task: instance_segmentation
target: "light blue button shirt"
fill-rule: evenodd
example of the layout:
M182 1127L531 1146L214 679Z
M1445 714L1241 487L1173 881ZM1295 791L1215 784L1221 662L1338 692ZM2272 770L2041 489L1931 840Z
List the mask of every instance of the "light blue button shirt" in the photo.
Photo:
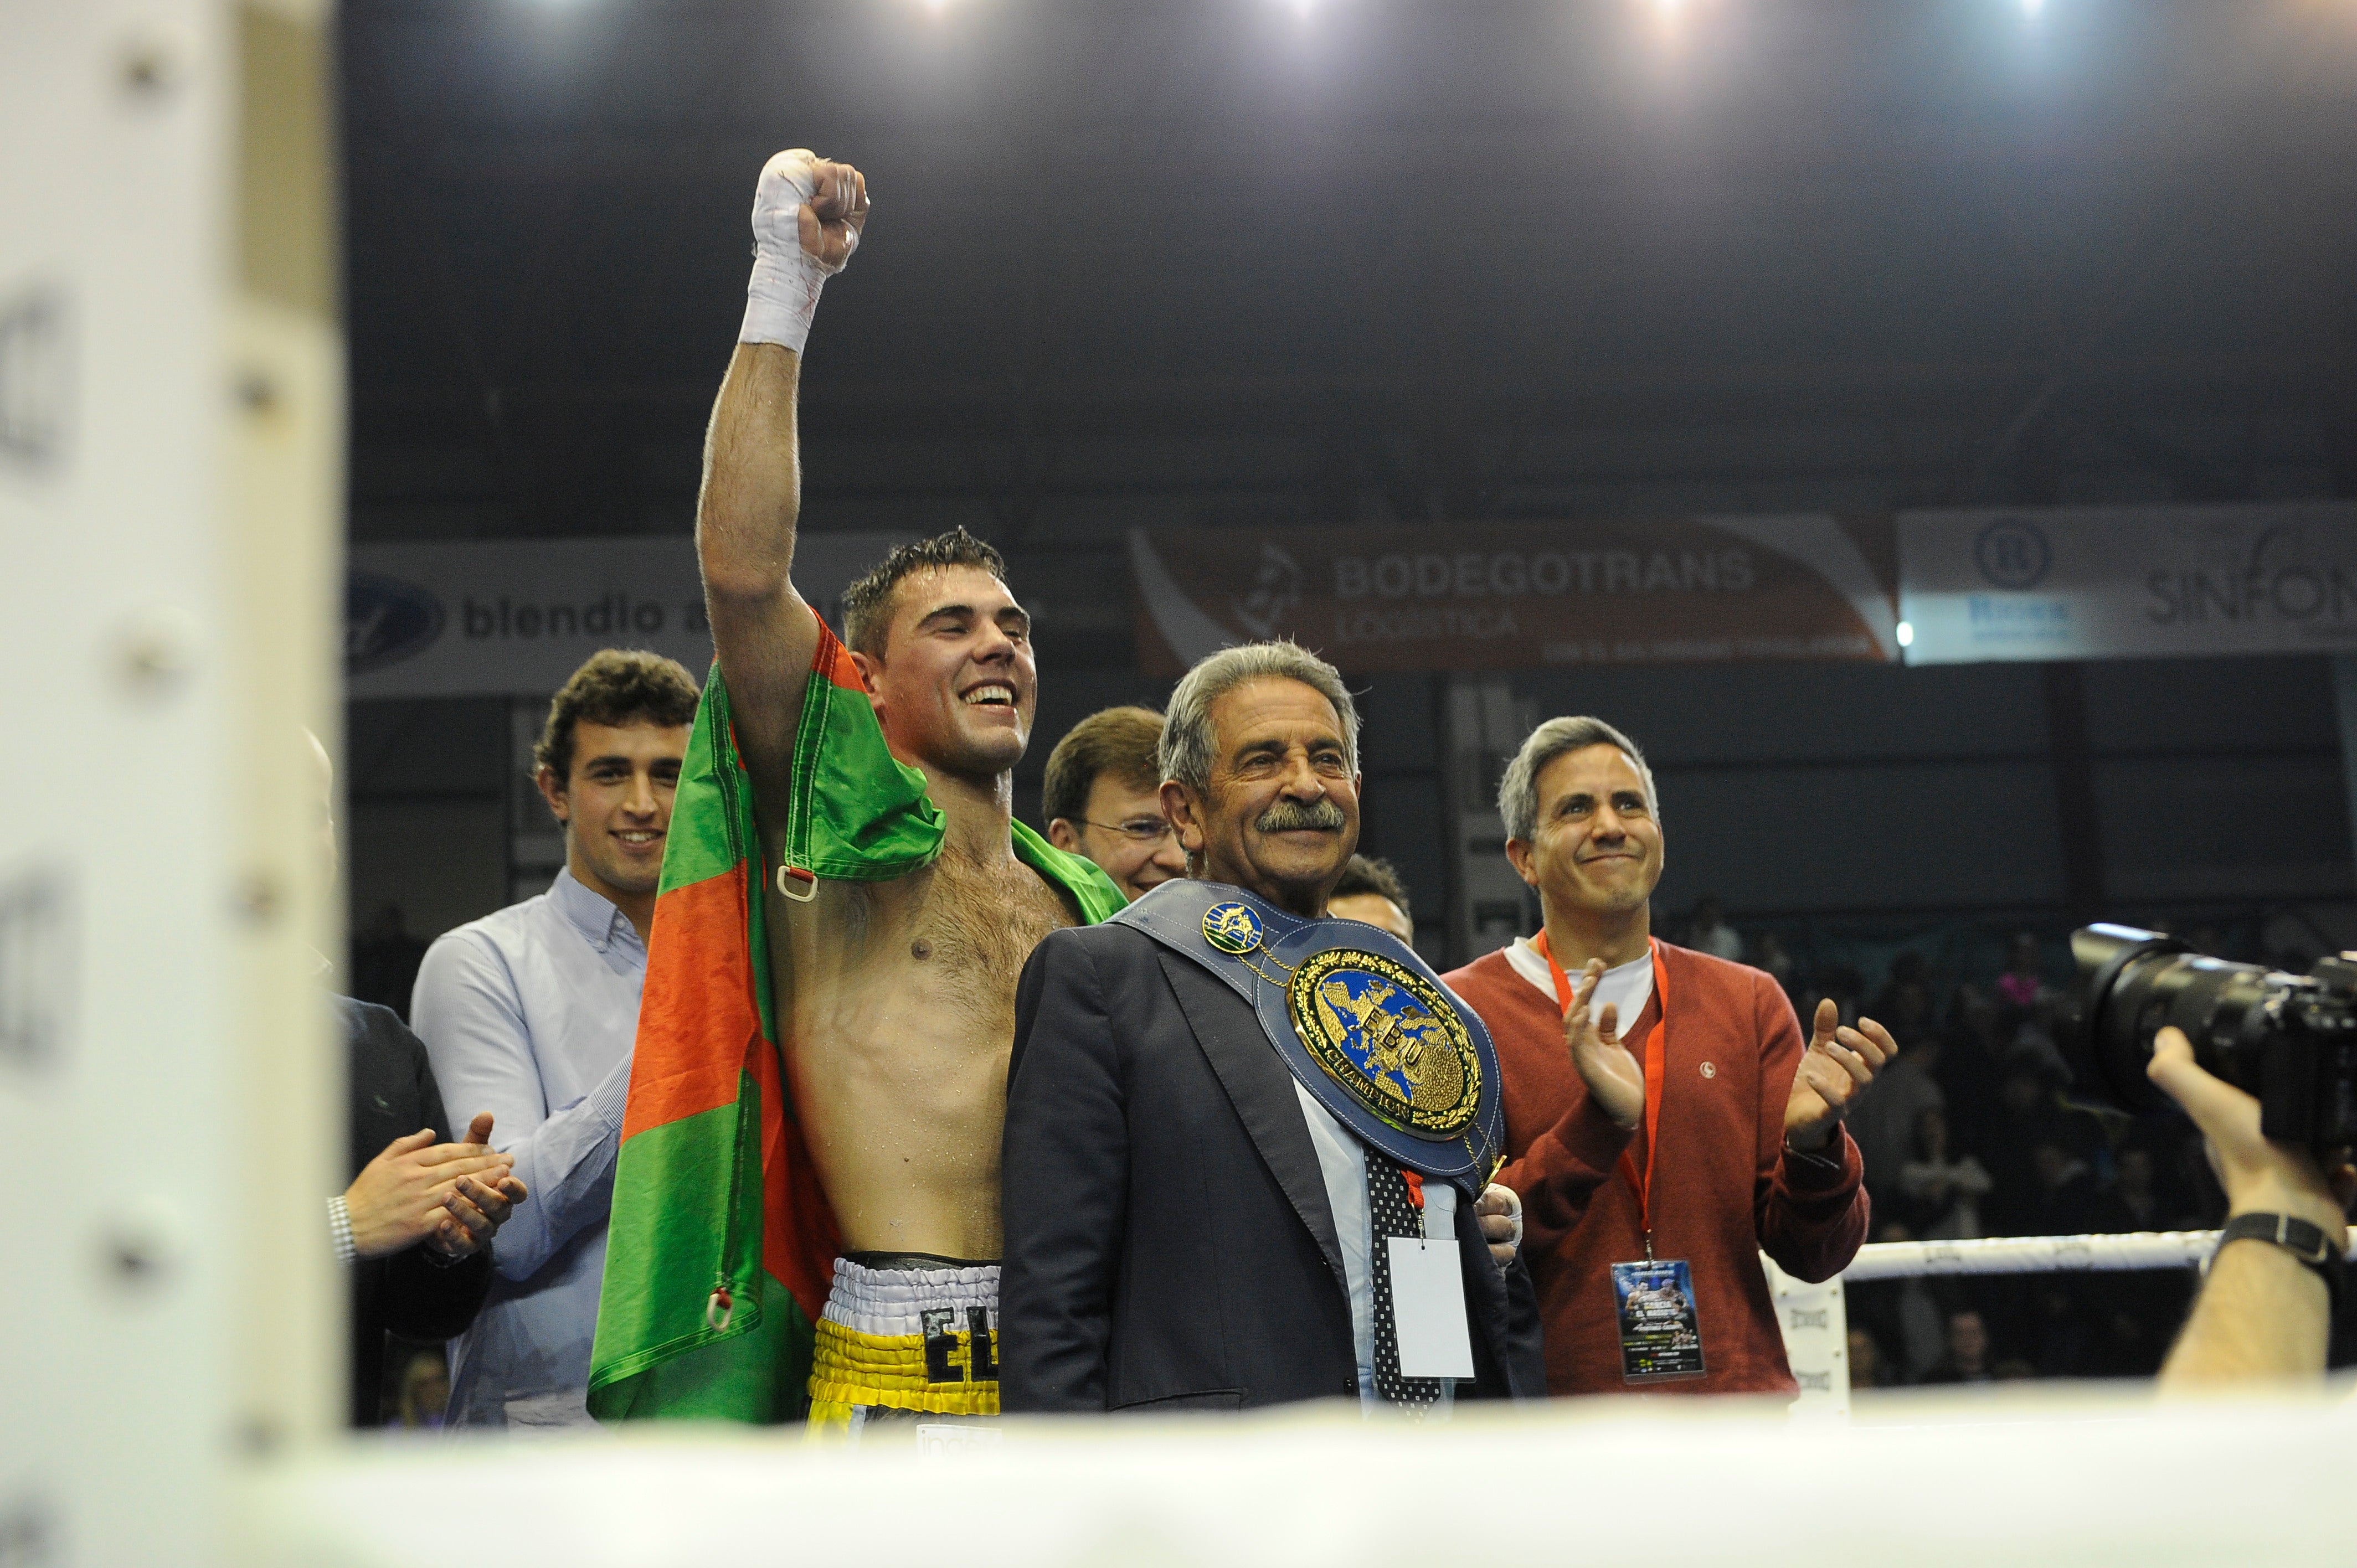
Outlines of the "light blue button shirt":
M1378 1405L1373 1371L1373 1299L1371 1261L1373 1241L1364 1144L1350 1132L1297 1079L1295 1084L1332 1211L1344 1267L1362 1410ZM1425 1183L1424 1233L1427 1240L1455 1241L1456 1187L1443 1181ZM1441 1379L1437 1408L1446 1409L1453 1402L1454 1379Z
M448 1425L588 1426L586 1391L601 1282L613 1178L648 952L620 909L560 870L548 892L446 933L432 945L422 963L413 997L411 1023L426 1046L449 1117L460 1129L479 1111L494 1113L493 1147L511 1154L529 1195L496 1236L494 1283L476 1322L455 1342Z

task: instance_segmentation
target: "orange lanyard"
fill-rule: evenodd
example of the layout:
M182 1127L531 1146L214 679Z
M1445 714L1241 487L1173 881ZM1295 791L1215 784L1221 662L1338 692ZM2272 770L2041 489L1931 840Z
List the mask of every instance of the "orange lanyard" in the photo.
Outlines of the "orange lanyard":
M1652 1230L1650 1216L1650 1188L1655 1166L1655 1152L1665 1067L1666 985L1657 941L1649 937L1654 997L1661 1013L1646 1039L1644 1056L1645 1101L1645 1165L1640 1178L1633 1157L1625 1148L1620 1159L1620 1170L1639 1195L1646 1258L1652 1261ZM1532 949L1546 961L1558 1005L1566 1016L1573 1006L1574 993L1570 979L1553 955L1544 929L1531 942Z

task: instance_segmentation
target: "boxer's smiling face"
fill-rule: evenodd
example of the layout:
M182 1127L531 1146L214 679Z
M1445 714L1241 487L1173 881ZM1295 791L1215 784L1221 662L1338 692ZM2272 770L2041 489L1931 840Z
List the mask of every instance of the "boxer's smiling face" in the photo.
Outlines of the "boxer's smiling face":
M855 652L888 741L897 756L961 777L991 778L1013 768L1024 754L1036 706L1037 677L1028 616L999 579L981 567L957 566L916 571L897 585L882 659Z
M1297 914L1318 916L1357 843L1360 823L1358 786L1344 730L1332 704L1317 690L1288 677L1265 677L1243 682L1220 695L1209 708L1214 754L1207 792L1173 782L1164 784L1164 801L1190 859L1200 860L1204 877L1238 886Z

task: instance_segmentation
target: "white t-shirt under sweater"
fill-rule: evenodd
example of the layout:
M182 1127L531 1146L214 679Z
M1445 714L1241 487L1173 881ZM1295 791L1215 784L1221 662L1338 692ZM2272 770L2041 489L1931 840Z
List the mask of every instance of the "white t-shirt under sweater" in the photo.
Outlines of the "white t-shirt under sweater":
M1618 1028L1623 1039L1651 998L1654 983L1651 950L1643 955L1604 972L1592 1002L1592 1013L1598 1015L1607 1004L1616 1006ZM1518 938L1502 951L1512 969L1553 1002L1555 993L1547 959L1534 949L1528 938ZM1576 992L1579 978L1576 972L1566 972Z

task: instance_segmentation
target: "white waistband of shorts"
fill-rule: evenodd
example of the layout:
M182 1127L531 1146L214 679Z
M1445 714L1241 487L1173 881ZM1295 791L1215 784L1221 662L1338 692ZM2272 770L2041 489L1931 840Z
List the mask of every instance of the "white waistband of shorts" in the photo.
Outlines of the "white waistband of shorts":
M923 1334L922 1313L945 1308L954 1312L953 1326L964 1328L966 1308L981 1306L995 1327L997 1316L1000 1266L996 1263L942 1268L877 1270L838 1257L823 1317L844 1326L869 1335L898 1336Z

